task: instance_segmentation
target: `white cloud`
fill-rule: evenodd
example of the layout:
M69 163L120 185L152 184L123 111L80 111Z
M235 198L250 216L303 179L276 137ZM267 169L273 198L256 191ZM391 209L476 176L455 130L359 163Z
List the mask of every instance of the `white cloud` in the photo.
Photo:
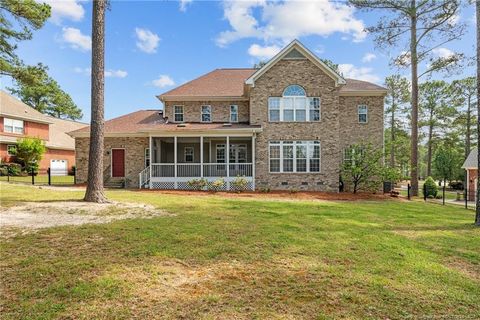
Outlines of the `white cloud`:
M69 19L75 21L79 21L83 19L85 12L83 7L78 0L42 0L41 2L47 3L51 8L51 16L50 18L52 22L56 24L60 24L63 19Z
M442 47L434 49L431 51L436 55L441 58L448 58L454 55L455 53L449 49L447 48Z
M128 72L120 69L117 70L111 69L105 71L105 77L118 78L125 78L128 74ZM76 67L75 69L74 67L74 72L78 73L88 76L92 75L91 74L91 68L84 68Z
M339 64L338 68L339 68L340 73L346 78L350 78L367 81L377 83L380 81L380 77L372 73L372 68L362 67L356 67L352 64Z
M367 63L367 62L371 62L373 60L377 58L377 56L375 54L371 53L367 53L363 56L362 61L362 62Z
M300 1L268 2L264 0L245 1L240 0L224 1L224 18L229 22L231 29L220 33L216 40L217 45L225 46L239 39L253 37L269 42L279 41L286 43L301 36L318 35L326 37L336 32L348 34L355 42L362 41L366 36L364 23L353 16L354 8L345 4L326 1ZM260 10L261 18L257 20L254 14L254 10Z
M179 7L180 11L185 12L187 10L187 6L193 2L193 0L180 0Z
M91 50L92 40L91 42L91 37L86 35L82 34L80 30L76 28L68 27L64 27L66 28L62 28L62 40L67 43L73 48L78 50L85 51Z
M154 33L147 29L139 28L135 28L135 31L137 39L136 46L142 51L149 54L154 53L156 53L156 50L158 46L160 39L158 35Z
M124 78L128 75L127 71L121 70L120 69L116 70L110 69L105 71L105 77L120 78Z
M153 85L159 88L162 88L175 85L175 83L173 79L170 76L166 75L160 75L157 79L153 80L152 83Z
M250 46L248 50L248 54L252 56L262 60L271 58L279 52L280 52L281 48L280 47L275 45L269 46L261 46L257 44L254 44Z

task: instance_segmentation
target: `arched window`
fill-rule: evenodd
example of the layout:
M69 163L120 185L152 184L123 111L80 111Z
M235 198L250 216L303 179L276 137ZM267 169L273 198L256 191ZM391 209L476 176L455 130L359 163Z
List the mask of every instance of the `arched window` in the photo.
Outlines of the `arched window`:
M305 97L306 96L306 92L305 91L301 86L297 85L289 85L289 86L285 88L283 92L283 96L301 96Z

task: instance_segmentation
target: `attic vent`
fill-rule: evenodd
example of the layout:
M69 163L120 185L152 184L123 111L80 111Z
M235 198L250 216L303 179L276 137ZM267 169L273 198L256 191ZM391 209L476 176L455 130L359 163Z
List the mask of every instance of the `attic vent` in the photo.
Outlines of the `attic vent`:
M186 127L186 124L185 124L181 123L183 124L178 124L177 127Z
M287 59L306 59L306 57L296 49L294 49L287 53L284 58Z

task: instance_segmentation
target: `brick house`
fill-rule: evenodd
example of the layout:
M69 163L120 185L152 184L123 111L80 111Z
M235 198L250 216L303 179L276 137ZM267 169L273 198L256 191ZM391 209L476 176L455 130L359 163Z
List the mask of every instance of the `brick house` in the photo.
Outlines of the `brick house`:
M60 119L45 115L25 104L2 90L0 90L0 162L15 162L15 158L12 151L16 146L18 139L26 137L34 137L39 138L44 141L47 150L39 164L39 169L43 171L50 167L56 169L56 174L70 170L75 164L75 143L73 138L66 133L86 126L86 124L73 121Z
M250 188L293 189L337 192L339 187L339 174L344 152L352 144L368 141L379 147L383 148L383 112L386 89L368 82L342 78L299 42L295 40L259 69L217 69L158 96L164 105L163 110L140 110L106 122L104 174L106 180L126 179L128 185L159 189L189 189L188 181L202 177L210 181L224 179L223 189L230 189L231 182L238 176L246 177ZM84 128L70 133L76 140L77 181L85 183L87 171L89 128Z
M469 201L475 201L477 188L477 182L478 166L477 155L478 157L477 147L471 150L469 155L465 161L462 167L466 170L467 174L467 191Z

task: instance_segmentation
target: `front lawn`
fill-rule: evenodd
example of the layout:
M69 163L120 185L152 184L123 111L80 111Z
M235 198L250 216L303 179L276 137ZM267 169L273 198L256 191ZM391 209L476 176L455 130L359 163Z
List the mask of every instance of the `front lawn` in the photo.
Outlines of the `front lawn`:
M473 227L474 213L461 208L396 200L374 201L293 201L274 198L269 199L237 198L204 194L183 196L157 192L118 191L108 191L108 197L113 200L146 203L173 214L146 219L122 220L104 224L48 228L32 233L0 240L1 268L0 317L7 319L91 318L139 319L166 318L209 319L271 319L390 318L480 318L480 229ZM2 206L8 207L24 201L53 201L82 199L82 191L55 191L24 186L0 183Z

